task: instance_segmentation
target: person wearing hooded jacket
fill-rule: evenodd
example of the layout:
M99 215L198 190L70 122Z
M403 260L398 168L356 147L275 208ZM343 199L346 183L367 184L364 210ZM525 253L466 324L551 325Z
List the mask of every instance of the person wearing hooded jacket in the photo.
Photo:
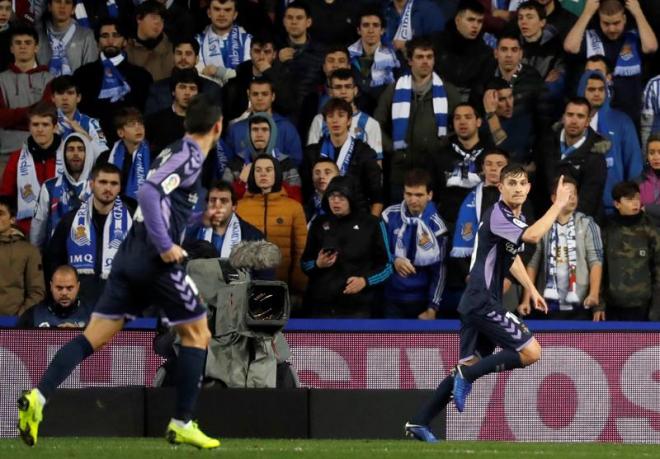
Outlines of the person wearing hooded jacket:
M605 156L607 168L607 177L603 194L604 211L611 216L615 210L612 197L612 191L615 185L620 182L633 180L641 174L643 167L641 149L635 125L628 115L621 111L610 107L610 96L607 89L607 77L599 71L588 70L584 72L580 80L577 95L586 98L592 106L590 127L603 137L611 142L611 146Z
M237 153L229 162L228 167L224 169L223 180L231 183L238 198L242 198L246 191L248 177L254 161L261 154L269 155L278 160L282 171L283 179L282 186L289 197L302 203L301 188L301 178L294 162L288 155L277 148L278 128L272 117L267 112L260 112L251 114L248 120L248 129L246 135L245 148Z
M41 249L46 246L56 227L61 218L71 210L78 209L89 194L88 178L96 158L94 148L86 137L77 133L72 133L65 138L63 145L64 167L62 174L48 180L41 187L30 229L30 242Z
M304 211L300 203L288 197L286 191L282 188L283 178L280 162L270 155L263 154L256 157L249 172L247 183L247 194L238 202L237 213L241 218L261 231L266 239L278 246L282 254L282 261L277 269L277 279L288 283L292 293L303 293L306 281L301 270L300 263L307 236L307 229Z
M311 224L304 253L302 257L302 268L310 280L302 304L307 315L323 318L368 318L372 316L372 308L376 303L377 295L382 285L392 275L392 260L389 252L385 226L378 218L361 210L356 201L357 193L356 185L351 176L337 176L329 183L323 198L324 215L318 216Z

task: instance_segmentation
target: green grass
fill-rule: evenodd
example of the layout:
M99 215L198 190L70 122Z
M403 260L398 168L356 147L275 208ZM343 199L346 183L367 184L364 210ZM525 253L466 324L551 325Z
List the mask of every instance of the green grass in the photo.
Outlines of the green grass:
M411 459L431 457L452 458L562 458L600 459L609 458L660 458L660 445L632 445L593 443L517 443L495 442L448 442L430 445L415 441L345 440L285 440L231 439L223 440L220 449L208 451L199 451L191 447L183 446L175 447L160 439L106 438L40 438L37 448L29 448L16 439L0 440L0 458L91 458L95 459L110 458L114 459L149 458L181 458L209 456L224 458L312 458L316 459L333 458L364 458L368 459L391 458L402 458Z

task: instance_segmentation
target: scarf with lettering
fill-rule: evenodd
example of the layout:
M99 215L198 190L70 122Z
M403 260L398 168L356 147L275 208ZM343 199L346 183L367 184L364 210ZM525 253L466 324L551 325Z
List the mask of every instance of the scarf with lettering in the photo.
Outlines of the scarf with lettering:
M124 194L132 198L136 198L139 189L146 179L151 162L150 149L147 141L142 141L139 145L133 156L132 164L125 188ZM125 157L127 153L126 146L122 140L118 140L115 144L109 156L108 162L113 164L122 170Z
M242 241L242 233L239 220L236 214L233 213L228 223L227 227L220 250L220 258L229 258L232 249ZM212 243L213 233L213 228L209 227L203 227L199 229L197 236L198 240L204 240Z
M558 309L560 300L557 283L557 255L559 238L558 231L559 223L555 222L550 231L550 245L546 262L547 281L543 296L552 302L551 309ZM573 214L567 224L566 240L568 255L568 260L569 282L566 297L563 302L570 304L576 304L580 302L577 292L576 272L577 260L577 251L575 221L575 217Z
M376 49L373 62L371 68L371 79L370 86L374 87L394 83L394 78L393 69L399 67L400 65L395 53L391 48L380 45ZM355 64L364 53L363 45L361 40L356 40L348 49L351 60Z

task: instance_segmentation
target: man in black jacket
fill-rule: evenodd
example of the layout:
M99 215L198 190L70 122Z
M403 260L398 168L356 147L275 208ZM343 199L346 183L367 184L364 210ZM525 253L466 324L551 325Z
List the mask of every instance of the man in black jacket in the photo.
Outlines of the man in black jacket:
M556 124L539 144L534 154L538 173L534 206L541 215L549 206L549 198L554 180L560 175L570 175L578 182L579 202L577 210L598 220L602 215L603 193L607 176L607 169L605 156L612 143L589 127L591 107L588 101L581 97L570 98L566 106L561 123Z
M296 108L294 94L294 88L289 70L280 62L276 60L276 54L275 41L271 35L263 33L252 37L250 47L250 60L241 63L236 69L236 77L230 79L223 88L223 98L225 102L223 109L225 119L232 120L238 117L248 109L248 91L251 80L262 76L272 82L277 97L273 105L274 111L285 116L292 114Z
M352 120L352 106L343 99L332 98L324 106L323 112L324 120L328 126L329 136L322 139L320 143L310 145L305 149L301 171L301 176L303 188L303 203L312 197L314 190L312 179L312 167L320 157L328 157L334 160L338 167L341 175L352 176L358 185L359 199L356 195L354 206L362 207L361 198L366 197L371 213L378 217L383 209L382 171L376 160L376 152L367 145L351 136L349 132Z
M114 19L103 19L101 23L97 38L100 51L99 60L82 66L75 71L74 78L82 96L79 108L82 112L100 120L101 128L106 135L109 144L114 143L117 139L113 123L114 114L120 107L134 106L143 111L149 88L152 82L151 74L141 67L129 63L122 53L125 45L125 36L118 21Z
M392 273L392 265L385 239L385 229L382 223L375 217L359 210L356 201L357 191L352 177L334 177L330 183L323 198L323 206L326 213L318 217L313 221L309 231L305 249L301 259L302 270L310 277L303 303L306 314L314 317L349 318L369 318L372 314L371 308L376 304L376 291Z
M102 291L111 269L114 256L119 245L127 235L132 223L132 217L135 207L119 198L120 188L120 170L112 164L102 164L94 167L91 174L91 187L92 195L81 207L66 214L58 224L48 246L50 257L50 264L46 274L53 273L58 266L70 263L78 273L81 284L81 298L83 302L93 308Z

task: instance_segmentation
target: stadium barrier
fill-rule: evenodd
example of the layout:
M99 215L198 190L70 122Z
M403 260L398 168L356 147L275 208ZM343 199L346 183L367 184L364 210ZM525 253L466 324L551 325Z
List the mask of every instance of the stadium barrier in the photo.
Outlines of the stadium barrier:
M244 391L244 396L234 397L235 391L208 391L202 396L212 398L199 404L219 418L225 413L246 412L240 429L217 431L225 436L271 436L325 438L398 438L402 423L430 393L416 389L433 389L458 357L457 321L290 321L286 335L293 352L291 361L305 390L291 391L291 397L282 399L283 391ZM466 412L460 415L452 408L448 409L446 438L459 440L592 441L660 443L660 325L651 323L601 324L561 322L529 322L544 349L542 361L527 369L491 375L478 381L468 401ZM64 388L141 386L141 394L119 394L109 390L104 403L120 405L106 398L125 396L126 403L136 406L144 399L144 410L140 416L128 410L121 415L136 418L135 434L156 435L163 431L166 402L152 403L169 390L148 388L161 361L150 349L154 331L124 331L99 353L91 357L65 381ZM56 350L78 332L67 330L41 330L32 331L0 329L0 436L15 436L15 401L21 390L33 385ZM283 406L294 417L272 418L249 430L265 405L275 412ZM291 429L281 432L266 425L291 422ZM55 406L81 406L54 400L48 410L59 411ZM104 390L82 392L98 402ZM81 392L63 391L58 397L65 397ZM434 427L444 435L444 422Z

